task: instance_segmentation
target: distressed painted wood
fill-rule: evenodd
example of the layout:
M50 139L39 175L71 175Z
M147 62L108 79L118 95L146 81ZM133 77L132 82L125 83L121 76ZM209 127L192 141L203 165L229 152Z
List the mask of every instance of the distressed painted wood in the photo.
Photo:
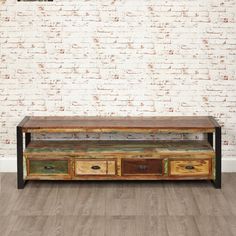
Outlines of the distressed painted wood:
M116 173L116 164L115 160L75 160L75 175L115 175Z
M51 116L49 117L30 117L27 121L23 126L23 131L26 132L86 132L112 132L116 131L127 132L171 132L169 131L176 132L195 132L199 131L204 132L214 132L215 124L210 116L180 116L176 117L172 116L148 117L75 117L77 116L69 117L55 117Z
M66 160L30 160L29 163L29 174L46 175L64 174L68 174L68 161Z
M172 154L186 154L190 155L193 154L214 156L214 150L208 142L204 141L185 141L181 140L177 141L165 141L161 140L157 141L144 141L146 140L138 141L109 141L111 140L103 141L76 141L32 141L28 146L24 153L25 156L42 155L42 153L46 156L51 155L56 156L63 155L67 155L74 156L83 155L92 157L96 158L100 158L100 155L122 155L132 154L141 155L142 158L149 155L158 157L158 154L165 155Z
M34 140L29 143L23 153L26 164L27 174L24 179L53 180L61 179L66 180L175 180L179 180L183 179L188 180L209 179L213 180L215 177L215 162L216 154L209 140L157 140L153 141L145 140L132 141L128 140L119 141L111 140L87 141L72 140L62 141ZM213 133L218 124L212 117L146 117L142 118L138 117L113 117L109 118L105 117L28 117L22 125L23 132L114 132L144 132L148 133L157 132L175 132L186 133L199 132L208 133ZM67 163L67 165L62 165L62 163Z
M162 175L163 173L163 161L160 159L128 159L124 158L121 162L122 170L122 175Z
M174 179L180 177L176 175L168 176L169 166L169 160L182 158L183 160L196 159L208 159L214 157L214 152L211 146L205 141L169 141L161 140L159 141L32 141L28 146L24 154L27 159L39 158L43 160L48 160L48 157L55 161L59 158L67 160L71 160L74 170L71 174L71 179L97 179L92 177L92 175L103 176L113 175L112 179L125 179L129 180L131 175L136 179L144 179L150 175L163 175L165 178L156 177L147 179ZM138 166L142 165L146 161L148 168L146 171L137 170ZM95 170L91 169L92 166L97 166L100 168ZM37 179L45 179L45 176L37 176ZM189 176L186 175L181 175L186 178ZM191 179L197 175L188 177ZM125 160L128 164L124 166ZM151 162L147 161L151 158Z
M196 129L190 128L184 128L186 129L180 128L151 128L147 129L143 128L122 128L124 129L118 128L68 128L55 128L51 129L47 128L33 129L28 129L24 128L22 132L35 133L87 133L85 132L94 133L124 133L122 132L129 133L171 133L169 132L176 133L207 133L214 132L214 129L210 128L194 128Z
M117 166L116 161L109 160L108 162L107 160L107 175L115 175L117 172Z
M212 180L212 177L210 176L181 176L175 177L177 176L172 176L156 175L152 174L150 175L124 175L120 176L116 175L112 176L114 175L91 175L75 176L74 175L73 180L93 180L97 181L102 180L109 180L113 181L126 180L131 180L129 181L136 180Z
M91 174L91 172L87 173L83 170L81 174L76 174L76 167L75 165L72 169L69 164L69 170L70 168L68 175L60 174L54 174L56 175L48 174L41 174L43 175L37 174L31 174L26 177L27 180L71 180L69 179L76 180L173 180L177 179L179 180L184 179L188 180L207 179L212 179L212 176L208 175L200 175L196 177L195 175L169 176L168 177L168 173L164 173L168 168L168 161L164 162L167 164L162 164L162 169L163 173L161 174L150 173L148 174L140 173L136 173L128 175L124 175L122 171L122 166L121 164L122 158L118 159L120 161L117 161L116 165L113 164L115 160L112 160L113 162L108 161L108 167L107 174L105 174L105 170L103 173L99 174ZM97 163L95 164L101 165L100 161L104 162L104 158L103 160L96 160L98 159L92 160L91 159L88 161L94 161L93 165L94 164ZM82 159L81 161L87 162L87 160ZM71 161L72 165L75 162ZM69 159L68 158L68 163L70 163ZM141 159L137 159L141 161L143 160ZM70 171L70 170L74 169L74 171ZM132 159L126 159L129 160L134 160ZM114 169L117 170L115 173ZM156 161L161 161L157 159ZM118 171L120 169L120 174ZM154 164L153 161L152 164Z
M210 159L206 159L198 160L188 159L190 160L170 160L170 166L169 175L172 176L210 176L211 174L211 161Z
M35 158L26 158L26 166L27 176L25 176L25 179L39 179L58 180L62 180L71 179L72 173L71 175L72 169L72 163L71 159L64 157L66 158L55 158L57 157L51 158L38 158L33 157Z

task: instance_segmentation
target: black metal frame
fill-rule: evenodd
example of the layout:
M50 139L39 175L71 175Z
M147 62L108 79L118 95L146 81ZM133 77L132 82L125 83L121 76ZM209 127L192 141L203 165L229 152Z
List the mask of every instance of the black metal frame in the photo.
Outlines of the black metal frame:
M30 143L31 139L31 133L25 133L25 137L24 137L24 133L22 128L24 124L29 118L30 117L25 117L21 122L16 128L17 147L17 188L19 189L23 189L25 185L26 181L25 179L24 181L23 164L23 154L24 146L23 138L26 138L25 139L25 146L26 146Z
M221 126L220 128L219 126L215 128L215 179L211 181L215 187L215 188L220 189L221 187L221 171L222 173L221 162L222 157L221 150Z
M215 169L214 167L215 175L215 179L212 180L212 182L215 188L220 189L221 187L221 183L222 165L221 167L222 159L221 142L221 128L222 127L218 126L216 127L215 128L215 148L214 146L215 154ZM208 141L211 146L213 147L213 133L208 133L207 136Z
M22 127L18 126L17 127L17 185L18 189L23 189L25 184L25 182L23 178L23 136Z
M213 133L207 133L208 144L209 143L213 148Z

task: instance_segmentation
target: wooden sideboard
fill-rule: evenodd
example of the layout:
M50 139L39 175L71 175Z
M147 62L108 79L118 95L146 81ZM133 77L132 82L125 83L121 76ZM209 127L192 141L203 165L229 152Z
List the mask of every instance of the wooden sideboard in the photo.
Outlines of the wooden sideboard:
M82 117L39 116L35 117L25 117L17 127L17 169L18 189L24 188L26 180L211 180L216 188L221 188L221 127L213 117L208 116L134 117ZM202 140L107 140L43 140L31 139L31 134L36 133L79 133L81 132L118 133L122 132L129 133L146 133L150 134L167 133L204 133L206 138Z

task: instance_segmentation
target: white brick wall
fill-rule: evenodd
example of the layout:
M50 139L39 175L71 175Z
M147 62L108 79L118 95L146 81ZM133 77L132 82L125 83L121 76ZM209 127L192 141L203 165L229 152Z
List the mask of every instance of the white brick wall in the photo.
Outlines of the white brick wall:
M0 158L15 158L16 153L15 125L26 115L117 115L123 116L130 115L142 116L157 115L213 115L223 126L223 157L228 158L236 157L236 80L235 76L236 30L235 18L236 8L236 0L180 0L176 1L152 0L56 0L52 2L16 2L16 0L8 0L0 5L0 118Z

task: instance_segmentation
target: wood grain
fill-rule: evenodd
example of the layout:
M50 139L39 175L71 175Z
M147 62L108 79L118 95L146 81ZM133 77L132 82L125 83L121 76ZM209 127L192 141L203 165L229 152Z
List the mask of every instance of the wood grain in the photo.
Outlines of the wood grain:
M44 181L39 183L36 181L32 181L27 184L24 190L17 190L16 185L16 174L12 173L0 173L0 236L19 236L24 235L57 236L70 235L75 236L79 235L88 236L102 236L110 235L118 236L122 235L133 236L151 236L155 235L168 236L187 236L191 235L195 236L221 236L223 235L232 236L236 235L236 188L234 188L236 181L236 173L228 173L223 174L223 185L222 189L214 189L210 182L171 182L124 182L120 183L106 182L58 182Z
M93 141L89 140L83 141L78 140L52 141L39 140L35 141L31 141L24 153L25 156L35 156L39 155L50 156L63 156L67 155L72 156L76 156L81 155L81 159L84 155L85 158L101 158L101 156L122 155L131 155L135 156L141 155L142 158L149 157L153 156L158 157L159 154L163 156L174 155L191 155L195 154L200 155L214 156L214 150L208 142L204 140L180 140L174 141L160 140L156 141L148 140L136 140L138 141L130 140L118 141L111 140L107 140Z
M170 160L169 171L169 175L172 176L210 176L211 174L211 160L209 159L201 159L197 160L191 159L187 159L189 160Z
M156 141L145 141L143 140L135 141L77 141L32 141L25 150L24 155L27 161L27 165L28 175L25 179L47 179L43 173L36 175L29 174L29 167L30 161L38 160L42 163L50 160L55 162L61 159L69 162L75 170L71 172L71 167L66 177L59 173L55 175L55 179L94 180L131 180L132 178L138 180L153 180L181 178L192 179L196 178L207 179L213 179L214 176L211 176L211 161L215 155L214 151L210 144L206 141L197 141L193 140L185 141L168 141L164 140ZM209 160L209 172L206 174L199 171L188 171L187 174L173 173L168 176L169 164L168 160L176 160L181 159L183 164L190 159L200 160L200 162L195 163L196 169L198 168L198 164L204 159ZM141 168L143 166L148 170L137 170L137 168ZM53 172L48 179L52 180ZM48 173L51 171L43 169L43 171ZM94 166L99 169L93 169L92 166ZM42 169L45 166L41 165Z
M30 117L23 125L23 131L26 132L83 132L91 131L94 132L106 132L117 131L121 130L122 132L126 131L141 132L154 132L163 131L167 132L176 130L178 131L182 130L184 132L192 132L196 131L209 132L214 131L215 126L216 122L212 117L206 116L183 116L143 117L79 117L75 116L71 117L70 116L66 117L53 116L47 117L38 117Z
M65 174L67 175L69 170L68 169L68 161L66 160L29 160L29 174L44 175L50 175L61 174Z
M121 160L122 171L122 175L126 176L127 175L146 175L144 176L153 175L161 175L163 174L163 170L162 165L163 167L163 161L160 159L127 159L125 158Z
M116 161L114 160L80 160L76 159L75 162L75 175L115 175L116 173Z
M73 163L72 163L71 159L70 159L66 157L60 158L56 157L50 158L52 157L46 158L39 157L33 158L26 158L26 168L27 174L24 178L28 180L32 179L37 180L66 180L71 179L72 167Z

